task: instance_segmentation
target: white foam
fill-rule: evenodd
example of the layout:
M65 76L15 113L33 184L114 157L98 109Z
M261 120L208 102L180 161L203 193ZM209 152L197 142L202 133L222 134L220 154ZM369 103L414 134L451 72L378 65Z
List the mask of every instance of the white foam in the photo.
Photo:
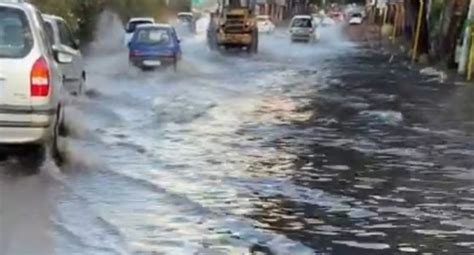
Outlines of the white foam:
M390 245L383 243L365 243L353 241L341 241L335 240L337 241L333 241L333 243L338 244L346 245L346 246L359 248L371 250L382 250L389 249L390 247Z
M360 113L362 116L366 116L372 118L373 118L385 124L394 125L396 125L403 121L403 116L401 112L391 111L372 110L374 111L363 111Z

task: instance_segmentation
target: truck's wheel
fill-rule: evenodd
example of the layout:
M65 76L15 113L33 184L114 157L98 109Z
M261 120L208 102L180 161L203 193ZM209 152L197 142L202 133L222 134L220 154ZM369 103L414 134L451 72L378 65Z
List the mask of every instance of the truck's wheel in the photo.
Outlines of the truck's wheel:
M79 97L80 96L84 93L85 81L84 77L83 79L82 77L81 80L78 86L77 91L75 95L75 96Z
M212 43L212 39L208 36L207 43L210 50L215 50L215 46L213 42Z
M207 40L208 46L210 50L214 50L218 49L217 38L217 32L212 29L208 30Z
M175 58L173 64L173 71L176 72L178 71L178 62L177 58Z
M224 54L228 51L229 47L230 46L228 46L224 44L225 45L217 45L216 47L217 51L223 54Z
M250 47L250 53L254 53L254 54L258 53L258 46L259 42L258 33L259 32L255 31L253 33L252 43Z

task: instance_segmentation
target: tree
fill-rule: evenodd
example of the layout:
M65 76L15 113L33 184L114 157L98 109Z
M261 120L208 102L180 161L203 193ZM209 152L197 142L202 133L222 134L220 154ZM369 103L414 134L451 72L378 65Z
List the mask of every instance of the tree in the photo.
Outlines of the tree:
M93 37L96 21L102 10L109 8L116 12L124 21L134 16L151 16L156 18L159 17L165 5L165 0L31 0L32 4L36 5L43 13L52 14L63 17L81 40L86 43L93 39Z

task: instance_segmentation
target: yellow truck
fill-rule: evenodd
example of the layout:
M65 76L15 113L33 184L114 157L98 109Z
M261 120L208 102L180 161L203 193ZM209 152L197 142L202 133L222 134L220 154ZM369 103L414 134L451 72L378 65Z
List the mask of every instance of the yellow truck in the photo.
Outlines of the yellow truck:
M227 1L221 1L218 10L214 13L211 14L211 19L208 31L208 44L213 49L222 49L236 48L245 49L250 53L258 53L258 31L255 13L255 4L251 4L249 0L244 4L237 0L235 1L229 0Z

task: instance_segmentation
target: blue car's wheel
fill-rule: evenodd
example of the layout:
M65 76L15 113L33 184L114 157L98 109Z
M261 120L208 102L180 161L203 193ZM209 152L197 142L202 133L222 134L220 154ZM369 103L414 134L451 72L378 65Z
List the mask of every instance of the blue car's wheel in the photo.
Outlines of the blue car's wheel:
M176 73L178 69L178 61L177 57L175 57L173 63L173 69Z

